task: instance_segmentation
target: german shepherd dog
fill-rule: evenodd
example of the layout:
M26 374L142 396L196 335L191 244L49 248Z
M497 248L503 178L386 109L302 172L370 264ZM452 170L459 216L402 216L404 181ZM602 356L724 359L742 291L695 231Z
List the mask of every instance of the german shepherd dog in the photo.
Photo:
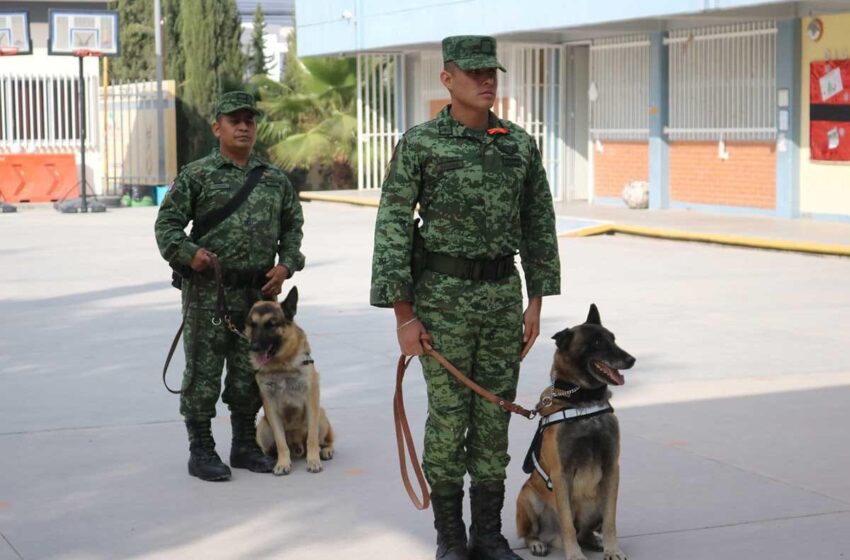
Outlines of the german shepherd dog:
M631 368L636 360L616 344L614 335L602 325L597 307L592 303L585 323L560 331L552 337L557 343L551 374L551 384L541 395L540 407L541 423L523 470L531 473L518 495L516 511L517 530L535 556L547 556L550 546L563 547L567 560L586 560L580 546L596 551L604 551L604 560L626 560L617 542L615 522L619 480L619 428L617 419L608 403L611 393L607 386L624 384L624 377L618 370ZM601 527L601 543L598 535Z
M310 347L304 332L294 321L298 297L297 287L293 287L280 305L271 301L259 301L250 309L245 326L245 333L250 341L250 356L256 371L255 377L261 395L264 412L257 425L257 441L263 452L271 455L276 448L277 463L273 471L275 475L286 475L292 471L291 456L300 457L306 453L307 470L312 473L322 472L322 460L332 460L334 432L325 412L320 406L319 375L310 356Z

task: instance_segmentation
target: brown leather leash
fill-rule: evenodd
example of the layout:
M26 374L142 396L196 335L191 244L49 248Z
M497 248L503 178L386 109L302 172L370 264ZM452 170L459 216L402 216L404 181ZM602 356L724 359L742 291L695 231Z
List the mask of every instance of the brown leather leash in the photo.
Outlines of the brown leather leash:
M427 509L430 504L429 489L418 459L404 408L402 385L405 372L412 358L400 355L397 366L395 392L393 402L394 419L401 475L404 486L415 507L419 510ZM488 391L470 379L461 372L443 356L434 349L424 351L439 363L457 379L480 396L512 413L517 414L532 420L537 414L536 410L530 411L515 403L506 400ZM411 483L408 472L405 452L407 452L422 495L420 499Z

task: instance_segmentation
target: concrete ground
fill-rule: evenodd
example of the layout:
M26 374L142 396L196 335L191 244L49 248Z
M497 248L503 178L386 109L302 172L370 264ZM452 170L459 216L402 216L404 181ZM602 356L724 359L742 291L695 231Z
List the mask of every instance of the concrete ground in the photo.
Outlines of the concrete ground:
M164 390L160 378L165 353L179 322L178 293L169 286L169 270L157 254L152 233L156 209L121 209L97 215L69 215L26 209L0 218L0 559L232 558L425 560L434 556L430 512L416 512L400 484L390 402L397 353L391 312L367 306L374 208L313 202L305 204L307 269L292 280L302 295L297 319L309 334L322 380L322 401L338 433L337 455L319 475L308 474L302 460L287 478L237 471L228 483L206 483L186 475L187 444L175 397ZM850 449L850 368L844 363L850 330L850 259L614 235L561 239L563 295L544 300L542 336L523 365L517 401L529 407L547 382L555 331L583 321L591 301L598 305L604 322L638 362L612 400L620 420L623 440L618 527L621 546L631 559L850 559ZM520 465L536 425L517 416L512 423L505 533L524 558L532 558L515 535L513 499L525 478ZM423 383L415 365L406 379L406 404L419 449L426 405ZM220 454L228 456L230 428L225 407L213 424ZM179 355L169 374L171 384L178 383L183 358Z

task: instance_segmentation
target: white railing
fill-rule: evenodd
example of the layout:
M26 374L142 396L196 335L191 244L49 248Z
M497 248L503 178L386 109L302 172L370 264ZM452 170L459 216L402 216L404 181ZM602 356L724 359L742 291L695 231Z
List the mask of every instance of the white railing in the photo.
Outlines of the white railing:
M405 120L405 107L403 91L403 79L405 68L404 56L399 54L360 54L357 58L357 104L358 190L368 190L380 188L385 171L392 155L393 148L401 137Z
M79 108L78 103L79 77L75 75L34 74L5 74L0 77L0 152L10 153L19 152L51 152L80 150ZM86 149L96 149L98 145L98 76L86 76Z
M776 137L775 113L776 99L776 27L774 22L754 22L708 28L672 31L665 42L669 51L669 123L665 131L672 140L770 140Z
M631 139L647 139L649 132L649 81L650 45L648 37L642 35L595 40L590 47L590 134L592 139L624 140Z

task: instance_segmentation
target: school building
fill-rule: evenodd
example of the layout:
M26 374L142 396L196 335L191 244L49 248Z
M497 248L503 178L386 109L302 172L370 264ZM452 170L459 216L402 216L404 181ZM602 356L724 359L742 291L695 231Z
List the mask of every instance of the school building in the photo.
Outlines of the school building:
M730 213L850 221L850 0L822 1L691 0L571 0L296 0L299 56L356 55L358 59L358 187L364 189L378 188L393 146L407 128L431 118L449 99L437 76L442 66L440 40L447 35L494 35L498 40L498 56L509 72L500 76L500 96L493 110L524 127L538 141L556 200L585 200L594 204L622 204L623 185L635 181L649 182L650 208L689 208Z

